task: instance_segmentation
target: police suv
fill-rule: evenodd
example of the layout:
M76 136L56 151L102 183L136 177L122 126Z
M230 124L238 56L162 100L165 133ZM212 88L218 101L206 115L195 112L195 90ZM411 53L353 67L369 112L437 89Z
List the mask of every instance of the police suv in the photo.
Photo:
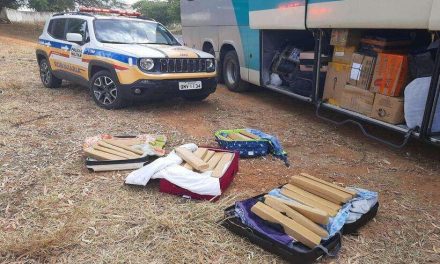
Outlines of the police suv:
M151 20L139 18L140 14L135 12L130 13L123 11L83 8L79 12L57 14L47 21L43 33L40 37L36 52L40 70L41 80L46 88L57 88L61 86L63 79L89 87L94 101L101 107L108 109L114 109L121 108L136 100L142 100L172 96L180 96L190 100L198 101L206 98L216 90L216 73L214 57L210 54L182 46L170 32L161 24Z

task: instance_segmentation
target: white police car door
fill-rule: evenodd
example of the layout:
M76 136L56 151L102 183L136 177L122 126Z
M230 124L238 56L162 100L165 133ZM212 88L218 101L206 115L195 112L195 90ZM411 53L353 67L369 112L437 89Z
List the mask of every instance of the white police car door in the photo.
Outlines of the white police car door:
M69 18L67 22L66 29L66 40L68 33L74 33L81 34L83 38L83 42L68 42L71 46L70 50L70 54L68 62L71 66L69 72L73 73L84 79L88 80L88 62L83 59L83 55L85 50L89 44L90 38L87 21L82 19L74 18Z

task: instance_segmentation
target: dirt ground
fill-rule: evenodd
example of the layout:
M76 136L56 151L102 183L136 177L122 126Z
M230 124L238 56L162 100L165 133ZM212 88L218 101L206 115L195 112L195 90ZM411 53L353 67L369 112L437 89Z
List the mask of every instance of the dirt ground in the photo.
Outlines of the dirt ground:
M9 25L0 25L0 261L6 263L38 263L42 262L99 263L285 263L281 259L230 233L216 223L222 218L222 210L236 200L262 193L288 181L291 176L301 172L306 172L327 180L379 191L381 207L377 217L356 235L344 237L342 250L337 258L323 258L321 263L440 263L440 149L413 141L404 150L397 151L366 139L356 127L337 127L316 118L312 106L269 91L260 90L241 94L232 93L220 85L217 92L201 103L191 103L180 99L135 106L119 111L107 111L96 107L86 88L67 83L60 89L49 90L43 87L39 79L34 47L37 30ZM232 185L218 203L197 202L159 193L157 183L151 183L145 188L132 188L122 185L127 172L91 173L85 168L81 148L84 138L103 133L122 135L145 133L162 134L169 136L167 151L182 143L193 142L202 145L216 145L213 134L218 129L253 127L278 136L288 154L292 165L289 169L281 161L271 157L240 161L240 171Z

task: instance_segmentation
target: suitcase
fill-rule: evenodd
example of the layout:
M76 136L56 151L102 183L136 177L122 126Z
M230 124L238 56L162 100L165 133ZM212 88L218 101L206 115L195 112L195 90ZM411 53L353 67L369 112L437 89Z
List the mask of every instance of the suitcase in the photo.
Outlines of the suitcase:
M136 159L127 160L111 161L99 161L87 158L86 161L86 166L89 171L97 172L108 171L117 171L132 170L136 170L141 168L158 158L151 156L147 156L142 158Z
M165 193L171 194L184 197L184 198L200 200L205 200L216 201L221 197L218 196L201 195L191 192L176 185L162 178L159 183L160 187L160 192ZM218 152L225 152L234 153L234 157L230 165L223 176L219 179L220 181L220 188L222 192L226 191L232 182L239 169L239 154L236 152L219 149L211 148L207 149L212 150Z
M147 156L142 158L125 160L111 161L98 161L90 158L86 158L85 164L88 170L94 172L113 171L136 170L141 168L158 158L158 156ZM128 139L135 139L137 136L114 136L115 138Z
M270 152L270 143L266 140L262 139L258 140L240 141L224 140L223 135L232 133L236 133L245 129L237 129L235 130L221 130L216 132L215 135L216 140L221 148L232 151L238 152L241 158L248 158L264 156L268 155Z
M254 244L284 259L290 263L296 263L301 264L312 263L321 257L327 254L324 250L318 247L313 249L308 248L300 243L294 243L292 248L280 243L249 227L242 223L240 218L235 215L235 204L225 209L224 219L221 221L221 225L239 236L247 239ZM379 203L376 203L371 209L358 220L353 223L345 225L339 234L337 234L321 244L327 251L331 255L337 254L342 245L341 234L352 234L357 232L360 227L364 226L376 216L379 207ZM261 198L266 194L262 194L252 198L257 199Z

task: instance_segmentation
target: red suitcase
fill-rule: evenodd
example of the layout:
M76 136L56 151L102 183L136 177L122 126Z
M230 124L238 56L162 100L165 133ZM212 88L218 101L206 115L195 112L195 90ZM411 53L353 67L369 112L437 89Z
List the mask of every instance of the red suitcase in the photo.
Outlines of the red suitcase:
M165 193L181 196L187 198L201 200L210 200L215 201L221 197L219 196L200 195L189 191L178 186L173 184L165 179L160 179L160 192ZM234 152L225 150L212 148L207 149L212 150L218 152L225 152L234 153L234 157L230 165L223 176L220 179L220 188L222 193L229 187L233 180L239 169L239 156L238 152Z

